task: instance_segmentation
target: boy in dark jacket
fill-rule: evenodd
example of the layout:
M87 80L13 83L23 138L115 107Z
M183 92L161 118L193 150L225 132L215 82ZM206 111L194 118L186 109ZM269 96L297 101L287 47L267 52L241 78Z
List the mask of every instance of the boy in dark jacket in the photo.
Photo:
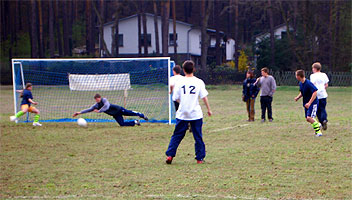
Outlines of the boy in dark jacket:
M246 74L246 78L243 83L243 91L242 100L246 103L248 115L248 121L250 122L254 121L255 111L255 99L260 89L255 85L256 79L255 80L253 71L249 70L248 70Z

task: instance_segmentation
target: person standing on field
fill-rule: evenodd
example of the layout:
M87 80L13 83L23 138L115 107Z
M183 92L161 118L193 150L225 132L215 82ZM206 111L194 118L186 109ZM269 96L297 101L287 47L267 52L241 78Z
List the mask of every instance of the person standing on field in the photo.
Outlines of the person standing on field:
M189 122L192 129L193 136L195 141L195 151L197 163L201 164L206 156L205 145L203 141L202 134L203 114L201 108L199 104L199 97L203 100L207 108L209 117L212 115L208 101L207 97L208 93L202 80L198 78L193 75L194 71L194 61L188 60L183 63L183 69L185 73L185 77L178 82L176 84L174 88L173 101L179 101L180 105L176 113L176 124L174 132L172 136L167 150L165 154L167 155L166 163L171 164L173 159L176 155L177 148L184 137L188 127Z
M276 82L273 76L269 75L269 71L266 67L261 69L261 74L262 76L258 78L255 84L255 85L259 87L261 91L260 98L261 107L262 113L261 118L261 122L266 122L265 117L266 109L268 112L268 118L269 122L273 122L272 111L272 106L273 96L276 90Z
M321 72L321 64L318 62L314 63L313 62L312 68L313 74L310 75L310 80L317 88L318 89L317 96L319 102L317 112L317 117L320 123L322 124L323 130L327 130L327 121L328 123L327 116L326 107L327 103L327 99L328 95L326 90L328 86L329 79L325 73Z
M259 92L259 88L255 85L256 79L254 78L254 74L252 70L248 70L246 74L246 78L243 83L242 100L246 103L248 115L248 120L249 122L253 122L255 117L255 100Z
M174 76L170 77L170 94L173 94L173 90L175 85L179 80L183 78L184 77L180 74L181 72L181 67L179 65L175 65L177 66L173 67L173 72ZM174 101L175 109L177 112L179 105L180 104L176 101Z

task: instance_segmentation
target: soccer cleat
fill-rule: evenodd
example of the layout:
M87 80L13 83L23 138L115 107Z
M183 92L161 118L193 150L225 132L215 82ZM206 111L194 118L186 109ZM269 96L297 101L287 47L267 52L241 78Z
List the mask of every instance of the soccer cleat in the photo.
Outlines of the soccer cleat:
M149 120L148 117L144 116L143 119L147 121Z
M323 130L327 130L327 122L329 121L325 120L324 119L322 126Z
M318 137L323 136L321 132L317 133L315 133L315 136Z
M16 116L10 116L10 121L16 121L17 120Z
M173 159L173 157L172 156L168 156L166 160L167 165L168 164L171 164Z
M273 122L273 119L269 119L269 122Z
M41 126L43 125L38 122L33 122L33 126Z
M263 119L262 118L261 123L264 123L265 121L265 119Z
M204 164L204 160L197 160L197 164Z
M134 122L136 123L134 124L140 126L141 124L139 120L135 120Z

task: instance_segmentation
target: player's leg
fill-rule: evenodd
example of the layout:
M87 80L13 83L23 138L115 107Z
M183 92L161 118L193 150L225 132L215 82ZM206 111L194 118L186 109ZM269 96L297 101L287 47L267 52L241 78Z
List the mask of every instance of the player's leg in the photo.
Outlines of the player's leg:
M319 99L318 110L319 112L320 110L320 117L317 113L320 123L322 123L323 129L324 130L328 129L327 128L327 122L328 122L327 118L327 114L326 109L327 99L325 98L321 99Z
M316 116L316 115L318 104L315 104L311 105L307 110L305 107L306 118L307 122L309 122L312 126L315 131L316 136L322 136L322 133L320 129L320 125L319 122L318 122L314 119Z
M267 104L268 114L268 118L269 122L272 122L273 121L272 112L272 105L273 97L268 96L267 99L268 97Z
M174 132L172 136L171 137L170 142L168 148L166 152L166 156L168 157L166 161L169 164L171 164L172 160L172 158L176 156L176 152L179 145L182 140L183 139L188 128L188 124L189 122L187 121L176 119L176 124Z
M137 116L144 119L148 121L148 118L142 113L130 110L128 110L122 107L121 110L122 115L127 116Z
M266 97L262 96L260 98L261 107L262 115L261 116L262 122L265 122L265 117L266 105L265 98Z
M113 116L117 123L121 126L136 126L134 125L139 123L138 122L136 123L135 121L131 121L125 122L123 116L121 114L117 114Z
M28 112L35 113L34 119L33 126L41 126L43 125L39 123L40 113L40 112L37 108L30 106L28 110Z
M206 155L205 146L202 136L202 126L203 122L202 119L197 119L199 120L193 120L189 123L191 123L192 131L195 142L195 151L197 163L202 163Z
M28 112L28 108L29 108L28 104L24 104L22 105L21 106L21 111L17 112L14 116L10 116L10 120L12 121L16 121L17 120L27 112Z
M249 98L246 102L246 107L248 116L248 120L246 121L250 121L251 120L250 115L250 102Z
M255 99L250 99L250 121L254 121L255 115Z

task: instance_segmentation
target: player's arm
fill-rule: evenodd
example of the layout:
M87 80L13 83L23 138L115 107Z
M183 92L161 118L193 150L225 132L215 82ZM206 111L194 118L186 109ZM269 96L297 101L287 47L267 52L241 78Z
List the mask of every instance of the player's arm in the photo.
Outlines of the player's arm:
M88 113L93 111L97 108L97 104L94 104L94 105L87 109L83 110L79 112L75 112L73 115L73 117L74 117L81 114Z
M174 87L174 85L170 85L170 92L168 93L172 94Z
M328 83L327 83L324 85L326 90L328 87Z
M22 93L24 91L22 90L16 90L17 93Z
M311 104L315 99L317 95L317 91L315 91L312 95L310 100L309 101L305 106L307 109L309 108Z
M206 106L208 111L207 111L209 116L213 115L212 114L212 110L211 112L210 106L208 100L208 99L209 98L205 97L201 99L204 101L204 102Z
M301 91L297 97L295 97L295 101L298 101L302 96L302 94Z
M102 101L104 105L100 110L94 111L98 113L99 113L107 111L110 107L110 105L109 101L105 98L104 98L100 101Z
M39 104L38 103L29 98L28 101L33 104L35 105Z

